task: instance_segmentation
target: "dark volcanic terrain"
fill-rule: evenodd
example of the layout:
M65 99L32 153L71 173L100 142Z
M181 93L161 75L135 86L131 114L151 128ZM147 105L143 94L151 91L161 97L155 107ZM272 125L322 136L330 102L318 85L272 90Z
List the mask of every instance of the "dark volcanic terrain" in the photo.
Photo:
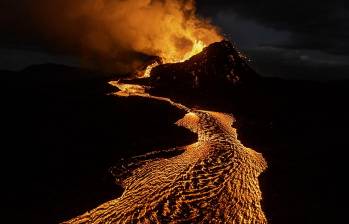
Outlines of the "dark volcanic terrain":
M184 115L168 104L136 97L122 98L106 95L115 91L107 82L116 79L113 75L56 65L43 65L32 67L20 72L1 72L3 121L2 128L2 160L4 209L6 218L16 223L55 223L69 219L114 198L122 193L122 189L116 185L108 170L120 160L151 151L196 142L196 135L173 124ZM310 81L294 81L259 77L248 65L244 59L234 48L217 44L182 64L162 65L154 69L151 80L154 86L152 94L164 96L193 107L232 113L237 120L235 124L239 138L243 144L261 152L268 162L268 168L260 179L263 196L262 206L270 223L343 223L345 211L349 208L344 199L348 186L346 182L346 156L349 144L346 138L349 118L347 108L349 81L314 82Z

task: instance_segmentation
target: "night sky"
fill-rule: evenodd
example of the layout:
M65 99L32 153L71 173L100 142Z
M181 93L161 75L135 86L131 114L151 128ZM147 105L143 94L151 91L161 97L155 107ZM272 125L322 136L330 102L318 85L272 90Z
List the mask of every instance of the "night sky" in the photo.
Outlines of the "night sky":
M275 76L290 79L313 79L317 80L338 79L348 79L349 75L349 2L344 0L320 1L311 0L303 1L292 0L278 1L274 0L264 1L253 0L249 1L236 0L232 1L214 0L216 1L197 1L198 13L203 17L210 17L213 23L221 28L221 32L230 39L251 59L253 67L261 74L265 76ZM40 44L39 38L32 34L24 21L31 18L25 18L27 6L35 4L35 0L2 0L0 4L0 70L19 70L31 64L51 62L75 65L78 60L71 56L58 53L52 53L47 47Z

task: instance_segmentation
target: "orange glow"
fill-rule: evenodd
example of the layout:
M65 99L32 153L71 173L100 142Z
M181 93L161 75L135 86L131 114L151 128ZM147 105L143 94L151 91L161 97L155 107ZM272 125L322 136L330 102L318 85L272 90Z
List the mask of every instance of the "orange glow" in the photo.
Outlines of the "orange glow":
M183 58L178 62L182 62L186 60L187 60L193 56L201 52L207 45L202 41L195 40L195 42L194 43L191 51L186 53Z
M207 46L215 42L221 41L223 38L216 27L212 25L209 21L203 19L196 16L196 10L194 2L190 0L186 1L163 0L161 4L157 3L151 4L147 3L139 10L130 10L127 22L131 22L131 27L136 27L136 37L126 37L127 40L133 40L129 44L134 51L141 52L148 55L158 56L163 63L173 63L182 62L201 52ZM147 67L144 71L142 77L149 77L152 69L160 63L156 62ZM138 25L143 23L143 27ZM157 21L156 25L153 21Z
M194 49L200 49L214 42L222 41L222 37L216 27L212 25L210 21L196 16L195 0L73 0L57 0L51 1L37 0L33 12L33 24L38 35L51 42L59 49L80 57L86 65L96 66L109 71L118 72L132 72L142 65L142 59L138 57L139 53L152 56L158 56L163 59L165 63L172 62L178 62L191 56ZM58 10L60 12L59 16L55 15Z
M192 46L192 47L189 51L181 53L180 51L172 53L173 52L167 52L170 54L166 55L163 55L162 57L163 63L175 63L182 62L201 52L207 45L202 41L200 40L194 40Z

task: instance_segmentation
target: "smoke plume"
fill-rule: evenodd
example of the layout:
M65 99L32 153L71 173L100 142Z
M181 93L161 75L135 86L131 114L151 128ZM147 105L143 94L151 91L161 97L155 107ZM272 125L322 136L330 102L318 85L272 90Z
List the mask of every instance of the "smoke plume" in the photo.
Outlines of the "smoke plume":
M27 26L20 31L28 33L35 39L45 43L47 48L81 57L82 61L87 65L120 72L126 72L131 71L140 65L145 55L161 57L169 61L173 61L183 58L192 48L195 41L201 41L207 45L221 39L217 29L207 21L196 16L195 2L191 0L49 0L22 0L23 6L27 8L22 21L16 26Z

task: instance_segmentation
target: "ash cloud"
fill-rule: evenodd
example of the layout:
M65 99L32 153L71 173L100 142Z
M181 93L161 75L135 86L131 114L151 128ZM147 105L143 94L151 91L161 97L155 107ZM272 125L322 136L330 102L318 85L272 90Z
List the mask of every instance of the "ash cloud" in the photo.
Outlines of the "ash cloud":
M190 50L195 40L199 39L207 43L211 43L220 39L218 32L209 22L196 16L195 2L190 0L53 0L49 1L43 0L21 0L13 1L5 0L1 4L0 29L6 34L2 36L2 42L15 47L34 45L40 49L49 49L50 51L78 56L85 65L104 69L109 71L126 72L132 71L140 65L146 56L179 57Z

